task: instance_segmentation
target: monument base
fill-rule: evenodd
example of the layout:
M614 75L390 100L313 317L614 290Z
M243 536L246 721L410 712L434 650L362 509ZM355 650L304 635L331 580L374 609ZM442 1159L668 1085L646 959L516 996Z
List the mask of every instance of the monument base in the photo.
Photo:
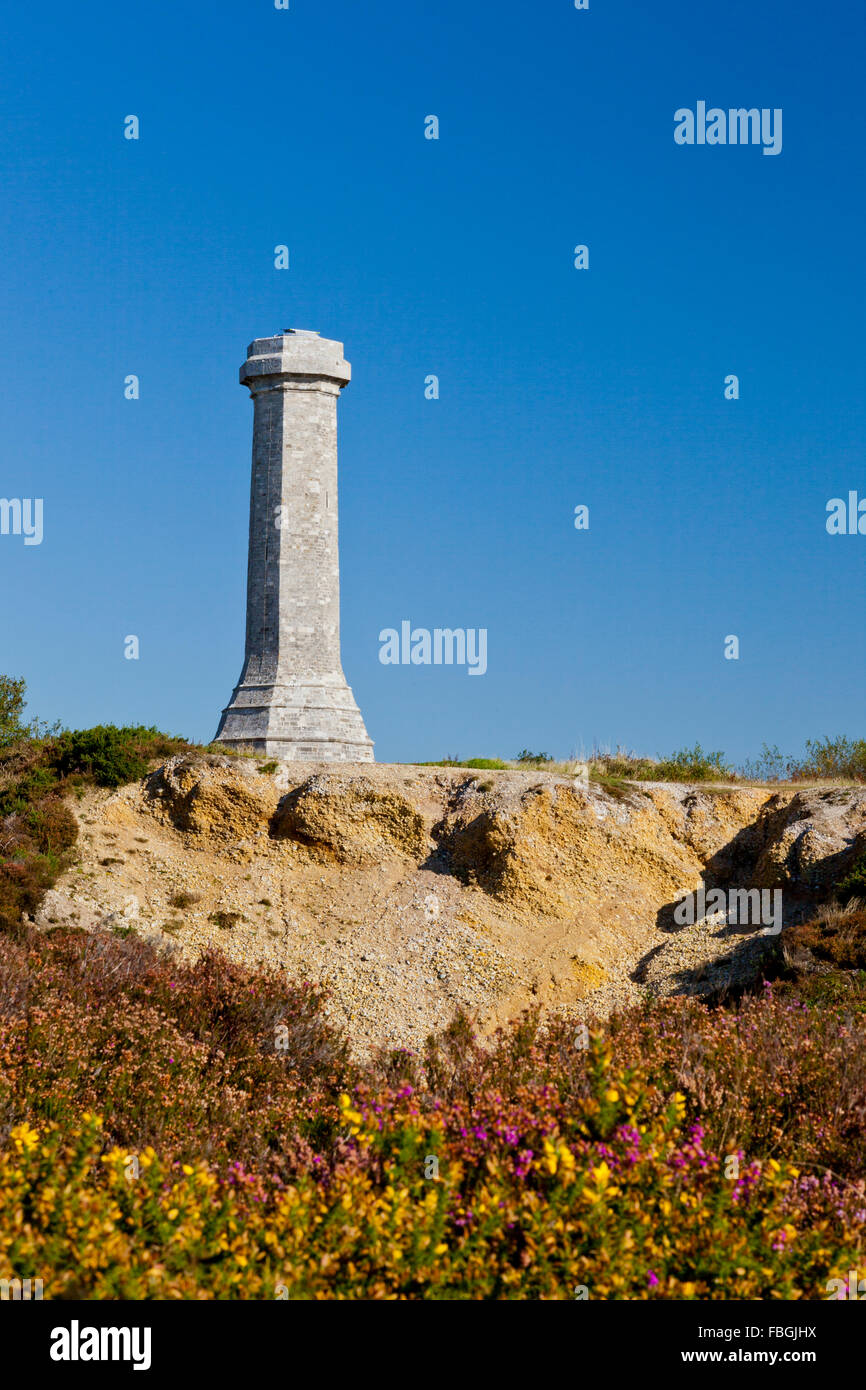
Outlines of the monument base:
M340 682L266 685L241 684L235 690L230 704L223 712L214 742L245 747L257 753L284 760L342 762L374 762L373 743L367 734L359 708L347 683L343 678Z

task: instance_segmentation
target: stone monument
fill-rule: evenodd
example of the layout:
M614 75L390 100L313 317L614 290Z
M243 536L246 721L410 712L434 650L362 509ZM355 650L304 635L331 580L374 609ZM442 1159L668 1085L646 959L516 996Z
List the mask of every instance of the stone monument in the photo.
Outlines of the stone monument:
M288 330L281 335L253 341L239 378L250 390L254 404L245 658L242 673L217 730L216 741L288 760L373 761L373 745L344 674L340 659L337 476L337 400L352 373L341 344L306 330Z

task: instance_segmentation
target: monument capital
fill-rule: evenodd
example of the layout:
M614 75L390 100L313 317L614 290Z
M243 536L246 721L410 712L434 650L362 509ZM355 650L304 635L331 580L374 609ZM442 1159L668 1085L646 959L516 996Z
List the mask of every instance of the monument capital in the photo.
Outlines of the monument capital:
M343 357L343 344L337 341L321 338L317 332L306 330L287 330L281 334L271 337L256 339L248 346L247 359L240 369L239 378L242 385L246 385L253 391L268 386L259 379L280 376L324 379L339 383L340 390L351 378L351 366Z

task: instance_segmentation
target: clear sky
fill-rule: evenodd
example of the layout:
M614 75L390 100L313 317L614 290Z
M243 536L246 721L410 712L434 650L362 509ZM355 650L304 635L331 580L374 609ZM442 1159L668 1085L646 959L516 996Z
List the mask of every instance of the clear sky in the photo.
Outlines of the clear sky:
M601 0L578 12L571 1L294 0L282 11L270 0L47 3L6 9L1 60L0 497L45 499L42 545L0 534L0 670L27 677L31 712L75 726L143 722L207 741L242 668L252 407L236 376L250 339L298 326L343 341L354 375L339 404L343 663L381 761L515 754L523 746L562 755L600 742L657 755L698 741L740 760L767 742L798 752L808 736L864 734L866 535L828 536L826 502L866 488L864 405L863 7L846 0L731 0L724 6ZM489 670L380 664L378 632L407 618L417 627L487 628ZM774 157L753 146L677 146L673 113L697 105L783 109L783 151ZM290 246L290 269L274 269L274 246ZM124 377L140 376L140 400L124 399ZM124 659L126 635L140 637L140 660ZM590 507L589 530L574 530L576 505ZM589 246L589 270L574 269L575 245ZM427 374L440 377L440 399L424 399ZM727 635L740 637L740 660L724 659ZM140 118L140 139L123 138L128 114ZM440 118L439 141L423 138L429 114ZM724 399L727 375L739 376L740 399Z

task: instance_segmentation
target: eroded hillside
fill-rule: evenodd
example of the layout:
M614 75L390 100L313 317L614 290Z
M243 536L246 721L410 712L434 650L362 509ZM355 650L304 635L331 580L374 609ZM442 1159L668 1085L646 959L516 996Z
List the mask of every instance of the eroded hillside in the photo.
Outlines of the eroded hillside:
M803 792L643 783L616 793L543 772L474 773L464 769L382 765L269 765L260 761L199 754L177 756L141 782L114 792L88 792L74 808L81 824L77 862L46 897L36 920L42 927L64 922L139 931L192 955L211 943L245 963L277 966L294 975L331 981L333 1011L361 1048L380 1042L415 1047L461 1003L487 1027L514 1015L532 1000L590 1014L637 997L640 990L705 992L746 971L766 944L754 927L732 927L714 917L684 928L673 923L672 904L701 884L784 887L786 917L800 916L812 894L862 851L866 829L866 792L841 789Z

